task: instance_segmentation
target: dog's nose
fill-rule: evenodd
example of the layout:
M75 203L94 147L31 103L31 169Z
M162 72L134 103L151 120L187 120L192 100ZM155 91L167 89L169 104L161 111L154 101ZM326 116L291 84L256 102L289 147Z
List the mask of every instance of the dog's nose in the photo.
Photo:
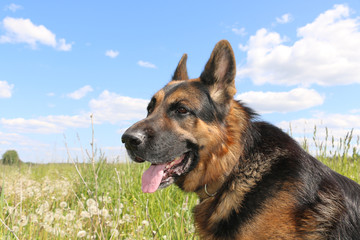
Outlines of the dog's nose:
M143 133L139 132L125 132L122 137L122 141L127 149L132 148L132 149L137 147L143 143L145 138L145 136Z

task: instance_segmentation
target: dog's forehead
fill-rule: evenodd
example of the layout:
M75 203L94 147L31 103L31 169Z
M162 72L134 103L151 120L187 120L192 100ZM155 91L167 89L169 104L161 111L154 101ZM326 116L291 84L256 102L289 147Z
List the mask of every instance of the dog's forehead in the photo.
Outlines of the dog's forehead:
M155 98L160 100L163 101L170 102L182 100L189 100L197 102L198 98L203 95L196 83L198 83L198 81L185 80L183 81L173 81L168 84L158 92L155 96Z

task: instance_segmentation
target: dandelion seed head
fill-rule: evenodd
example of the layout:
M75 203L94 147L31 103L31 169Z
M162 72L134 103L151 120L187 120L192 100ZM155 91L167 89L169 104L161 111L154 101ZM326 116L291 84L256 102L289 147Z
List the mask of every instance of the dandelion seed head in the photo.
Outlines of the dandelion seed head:
M89 213L92 215L98 215L99 214L99 210L97 206L93 205L91 205L88 209Z
M111 229L110 233L111 231L111 235L114 239L115 238L119 236L119 231L116 229Z
M109 211L108 210L104 208L104 209L101 210L101 215L106 218L110 216L109 213Z
M142 223L143 226L148 227L149 225L149 221L145 220L143 220Z
M82 222L80 219L76 221L75 224L75 228L82 229Z
M75 218L74 215L69 213L69 214L66 215L65 218L67 222L71 222L74 221Z
M35 214L30 214L29 216L31 224L32 223L37 223L38 221L38 216Z
M91 214L90 213L86 211L82 211L80 214L81 217L84 218L90 218L91 216Z
M45 231L49 233L52 233L53 229L50 225L46 224L44 226Z
M44 222L50 224L54 221L54 214L51 212L47 212L44 217Z
M22 215L19 220L18 222L19 226L23 226L22 227L27 225L28 221L28 220L27 216L23 215Z
M67 203L63 201L63 202L60 203L60 207L64 209L65 208L67 207Z
M131 222L131 216L129 214L125 214L123 217L123 220L126 222Z
M86 202L86 203L89 209L90 206L97 206L97 204L95 200L91 198L89 198Z
M78 238L82 238L86 236L86 231L82 230L78 232L77 235Z

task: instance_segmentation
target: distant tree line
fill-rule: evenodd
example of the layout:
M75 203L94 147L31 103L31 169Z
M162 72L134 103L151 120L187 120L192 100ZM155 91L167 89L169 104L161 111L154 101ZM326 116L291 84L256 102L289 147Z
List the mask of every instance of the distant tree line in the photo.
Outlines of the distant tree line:
M5 165L9 165L18 164L22 163L22 162L19 157L17 151L13 150L7 150L2 156L1 163Z

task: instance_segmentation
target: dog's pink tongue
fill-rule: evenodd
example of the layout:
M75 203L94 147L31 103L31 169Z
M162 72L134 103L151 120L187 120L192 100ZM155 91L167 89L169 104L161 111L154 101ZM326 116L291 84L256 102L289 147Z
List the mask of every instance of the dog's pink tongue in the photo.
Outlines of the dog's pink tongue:
M143 173L142 178L142 191L145 193L151 193L155 192L158 188L161 182L166 164L154 165L153 164Z

